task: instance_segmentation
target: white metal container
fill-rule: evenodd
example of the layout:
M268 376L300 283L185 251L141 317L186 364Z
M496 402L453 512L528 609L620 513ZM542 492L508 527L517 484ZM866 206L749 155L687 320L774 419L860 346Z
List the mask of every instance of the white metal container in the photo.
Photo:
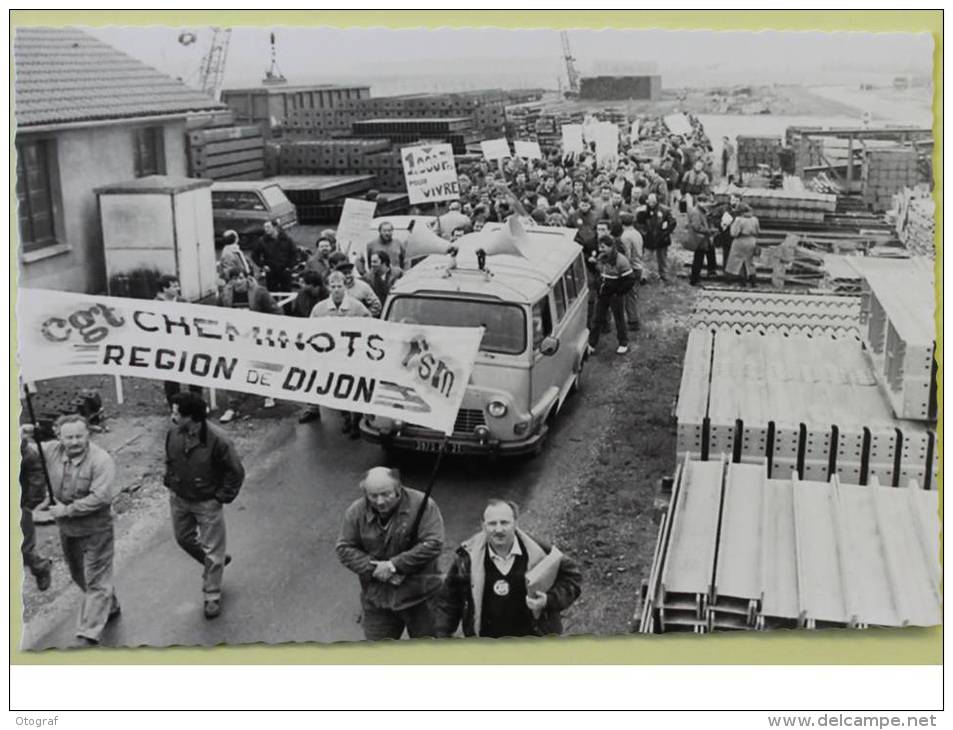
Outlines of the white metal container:
M97 188L107 276L109 282L117 274L128 274L138 269L152 269L179 277L183 299L197 301L214 294L217 286L210 180L155 175Z

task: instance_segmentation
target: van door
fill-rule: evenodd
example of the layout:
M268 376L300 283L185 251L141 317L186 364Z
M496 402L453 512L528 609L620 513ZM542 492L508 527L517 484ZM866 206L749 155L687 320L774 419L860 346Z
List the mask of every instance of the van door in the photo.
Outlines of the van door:
M532 306L532 367L530 376L531 382L531 409L537 409L541 400L551 396L553 388L561 389L565 377L561 374L562 364L562 345L556 354L547 356L540 351L540 346L544 338L554 335L554 311L550 292Z

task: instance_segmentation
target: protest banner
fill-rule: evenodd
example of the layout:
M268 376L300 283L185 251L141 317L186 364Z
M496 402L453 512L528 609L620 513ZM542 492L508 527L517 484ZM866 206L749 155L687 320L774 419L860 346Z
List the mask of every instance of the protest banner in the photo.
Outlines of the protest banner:
M88 374L152 378L326 406L341 410L391 417L450 434L475 361L484 329L443 327L388 322L370 318L295 318L195 304L87 295L47 290L20 288L17 309L20 366L23 379L30 382Z
M497 139L481 141L481 148L484 158L490 161L497 160L501 160L512 156L509 144L506 138L497 138Z
M518 157L530 159L542 159L542 153L539 144L533 141L514 140L515 154Z
M337 246L345 253L363 258L365 245L371 236L371 226L376 208L376 202L350 198L346 198L336 232Z
M582 133L582 125L578 124L571 124L567 125L562 125L561 129L562 133L562 150L563 154L580 153L584 152L584 145Z
M438 144L423 146L407 147L400 149L404 173L411 205L457 199L460 195L452 145L448 144Z

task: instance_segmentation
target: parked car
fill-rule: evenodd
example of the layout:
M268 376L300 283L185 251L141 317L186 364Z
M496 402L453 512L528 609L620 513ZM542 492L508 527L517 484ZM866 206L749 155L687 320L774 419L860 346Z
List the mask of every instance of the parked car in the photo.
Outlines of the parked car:
M275 182L264 181L229 181L215 182L212 187L213 224L216 243L220 244L225 231L234 230L240 235L242 247L250 245L262 230L265 220L277 219L280 226L286 230L298 224L296 208Z

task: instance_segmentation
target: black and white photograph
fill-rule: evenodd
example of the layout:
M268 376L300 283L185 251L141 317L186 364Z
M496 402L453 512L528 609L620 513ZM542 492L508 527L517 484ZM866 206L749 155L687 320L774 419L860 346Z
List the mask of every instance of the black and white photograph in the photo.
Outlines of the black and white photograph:
M11 33L16 207L16 300L20 535L22 574L21 651L109 652L109 648L570 637L724 633L930 627L941 623L934 170L934 38L926 33L752 31L248 26L53 26L16 26Z

